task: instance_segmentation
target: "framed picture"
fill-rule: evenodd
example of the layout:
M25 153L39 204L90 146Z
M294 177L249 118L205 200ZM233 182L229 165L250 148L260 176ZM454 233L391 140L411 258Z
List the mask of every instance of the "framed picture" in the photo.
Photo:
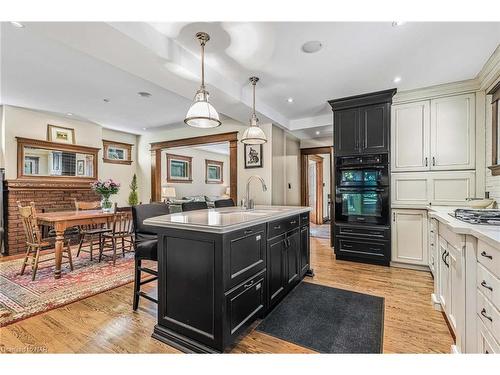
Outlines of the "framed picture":
M167 162L167 182L188 183L192 183L192 157L170 154L166 154Z
M85 160L79 159L81 160L77 160L77 176L84 176L85 174Z
M259 168L263 167L263 144L254 145L246 144L244 146L244 160L246 169L251 168Z
M209 160L206 159L205 162L206 166L205 171L206 169L206 183L209 184L222 184L223 182L223 162L219 161Z
M126 164L130 165L132 162L131 156L132 144L120 142L111 141L107 140L103 140L103 147L104 151L103 161L106 163L122 164Z
M47 131L47 137L48 141L60 143L71 144L75 144L76 142L75 137L75 133L74 129L53 125L48 124Z

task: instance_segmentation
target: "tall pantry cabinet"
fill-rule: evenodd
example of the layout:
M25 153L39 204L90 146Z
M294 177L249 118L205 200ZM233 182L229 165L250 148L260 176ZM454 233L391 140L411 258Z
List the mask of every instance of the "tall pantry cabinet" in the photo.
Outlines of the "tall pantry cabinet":
M392 252L392 262L420 266L428 266L431 259L428 255L428 229L427 218L426 205L439 205L464 206L466 198L475 196L475 154L476 150L475 101L475 92L406 102L392 105L391 114L391 179L392 231L393 235ZM418 228L418 233L423 237L416 240L414 228Z

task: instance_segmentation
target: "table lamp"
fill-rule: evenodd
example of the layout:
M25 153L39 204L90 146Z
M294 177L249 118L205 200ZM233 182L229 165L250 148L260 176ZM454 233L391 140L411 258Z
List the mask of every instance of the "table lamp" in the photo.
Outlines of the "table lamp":
M171 201L173 200L171 199L176 197L176 192L174 187L162 187L162 196L168 199L167 200L168 202L172 202Z

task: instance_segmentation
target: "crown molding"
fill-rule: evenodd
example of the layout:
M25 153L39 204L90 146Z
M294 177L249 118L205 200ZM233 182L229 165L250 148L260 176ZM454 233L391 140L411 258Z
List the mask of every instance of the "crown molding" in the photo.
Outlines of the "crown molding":
M457 94L474 92L480 90L480 85L478 79L472 79L470 80L460 81L427 87L397 92L393 99L393 104L398 104L420 100Z
M500 44L490 57L476 77L480 84L480 90L485 90L487 89L498 81L500 77Z

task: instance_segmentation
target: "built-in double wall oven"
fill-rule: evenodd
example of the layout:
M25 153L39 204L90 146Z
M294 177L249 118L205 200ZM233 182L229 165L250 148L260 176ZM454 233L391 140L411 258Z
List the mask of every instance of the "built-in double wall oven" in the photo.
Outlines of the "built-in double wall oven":
M364 223L374 225L389 225L390 219L389 206L389 173L388 154L380 154L378 155L372 155L341 157L336 157L336 185L335 208L335 221L338 223L346 223L359 224Z

